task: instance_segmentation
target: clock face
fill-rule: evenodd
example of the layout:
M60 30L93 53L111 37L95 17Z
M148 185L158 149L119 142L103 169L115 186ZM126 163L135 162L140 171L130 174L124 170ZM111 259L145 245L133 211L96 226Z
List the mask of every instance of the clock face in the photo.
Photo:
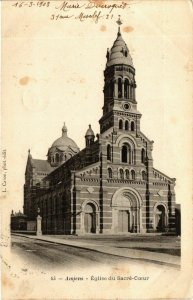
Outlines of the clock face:
M130 105L128 103L124 103L123 106L124 110L130 110Z

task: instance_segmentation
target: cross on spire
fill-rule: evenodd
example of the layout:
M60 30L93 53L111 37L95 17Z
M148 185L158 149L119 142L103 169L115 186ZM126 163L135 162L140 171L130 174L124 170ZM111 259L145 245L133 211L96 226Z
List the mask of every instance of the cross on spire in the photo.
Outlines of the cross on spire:
M120 26L123 24L120 18L120 15L117 16L119 17L118 20L116 22L118 25L118 35L120 35Z

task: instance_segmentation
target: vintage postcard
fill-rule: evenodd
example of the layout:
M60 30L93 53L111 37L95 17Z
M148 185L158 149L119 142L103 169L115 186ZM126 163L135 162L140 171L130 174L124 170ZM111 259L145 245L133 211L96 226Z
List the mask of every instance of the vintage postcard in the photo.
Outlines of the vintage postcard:
M192 65L193 33L192 26L192 2L187 0L67 0L2 0L2 66L1 143L1 295L2 299L187 299L193 298L192 279Z

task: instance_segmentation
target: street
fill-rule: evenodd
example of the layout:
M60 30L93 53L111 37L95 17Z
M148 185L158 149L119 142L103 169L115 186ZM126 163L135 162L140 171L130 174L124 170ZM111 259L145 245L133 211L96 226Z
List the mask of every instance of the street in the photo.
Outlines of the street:
M102 236L92 234L94 235L76 236L71 235L65 236L65 240L81 242L81 244L92 243L103 246L107 245L108 247L111 246L122 249L131 249L148 251L158 253L162 253L169 254L177 256L181 256L181 241L180 237L173 236L155 235L144 235L140 234L136 235L110 235ZM64 239L64 235L57 235L57 239ZM54 237L54 235L49 235L50 237Z
M83 268L86 266L93 267L101 265L105 266L116 266L119 264L139 265L142 263L148 265L164 265L176 267L180 262L180 241L177 237L147 236L128 236L118 237L106 236L107 237L93 236L80 237L74 236L43 236L39 239L35 236L26 236L12 235L11 240L11 249L12 253L20 258L29 265L39 267L43 269L74 268Z
M105 254L95 251L78 248L41 241L32 240L24 237L12 236L12 252L19 255L31 265L37 266L49 269L69 267L67 268L80 268L86 266L96 266L101 264L106 265L116 265L117 263L121 263L128 262L128 258L124 258L114 255Z

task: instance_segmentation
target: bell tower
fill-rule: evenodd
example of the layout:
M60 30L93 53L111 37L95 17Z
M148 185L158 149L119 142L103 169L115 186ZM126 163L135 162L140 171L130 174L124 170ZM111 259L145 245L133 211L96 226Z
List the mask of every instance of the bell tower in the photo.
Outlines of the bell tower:
M137 120L141 115L137 110L136 93L135 70L132 59L127 46L125 42L122 37L120 27L122 23L119 15L119 18L117 22L118 26L118 31L116 40L115 40L111 49L108 48L106 56L107 59L106 66L104 73L104 98L103 115L99 122L100 124L100 132L102 133L112 127L116 130L119 129L124 129L134 131L139 130L139 121Z

